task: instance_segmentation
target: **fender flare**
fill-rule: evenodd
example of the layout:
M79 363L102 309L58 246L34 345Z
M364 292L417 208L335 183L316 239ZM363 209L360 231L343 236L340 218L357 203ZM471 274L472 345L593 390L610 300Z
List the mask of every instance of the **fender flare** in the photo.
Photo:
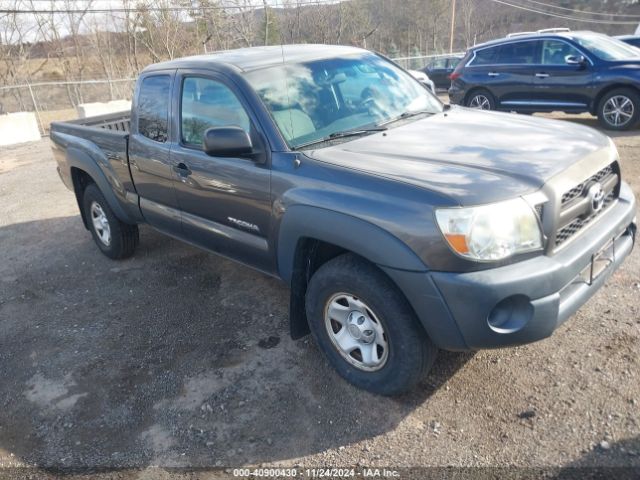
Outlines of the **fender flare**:
M424 272L428 270L420 258L399 239L383 229L364 220L336 211L304 205L293 205L288 208L280 224L277 247L277 261L279 275L287 284L291 283L298 243L301 238L311 238L329 243L355 253L380 266L403 270Z
M442 297L429 275L429 268L407 245L384 229L361 219L342 213L317 207L297 205L287 210L280 226L277 256L280 277L291 287L290 310L290 334L294 340L310 333L305 308L305 297L308 278L299 264L303 259L298 256L299 239L311 238L329 243L359 255L378 266L397 287L410 304L428 335L437 346L452 350L468 350L458 327Z
M103 170L93 156L82 149L74 146L68 146L66 154L69 168L77 168L85 172L91 177L98 187L117 218L122 221L129 224L137 224L137 220L130 215L115 194L113 182L109 180ZM82 213L82 199L78 198L79 207ZM116 182L115 175L112 175Z

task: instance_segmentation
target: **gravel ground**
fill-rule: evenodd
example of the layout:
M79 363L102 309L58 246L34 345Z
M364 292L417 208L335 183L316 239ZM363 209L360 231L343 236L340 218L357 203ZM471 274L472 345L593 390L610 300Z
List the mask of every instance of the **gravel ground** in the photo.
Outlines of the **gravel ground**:
M2 149L0 155L0 465L5 473L30 471L45 475L60 469L121 469L119 475L149 478L189 474L166 467L301 466L361 466L418 467L422 466L587 467L627 466L640 476L640 392L638 351L640 346L640 254L638 248L602 290L550 339L523 347L466 354L441 353L430 375L412 393L398 398L380 398L351 387L334 373L310 339L290 341L287 324L288 290L278 281L239 265L198 250L142 227L140 248L133 259L114 263L99 253L81 223L74 197L59 181L47 140L36 143ZM640 199L640 131L615 135L622 160L623 174ZM562 117L596 127L596 121L584 116ZM27 465L36 470L10 469Z

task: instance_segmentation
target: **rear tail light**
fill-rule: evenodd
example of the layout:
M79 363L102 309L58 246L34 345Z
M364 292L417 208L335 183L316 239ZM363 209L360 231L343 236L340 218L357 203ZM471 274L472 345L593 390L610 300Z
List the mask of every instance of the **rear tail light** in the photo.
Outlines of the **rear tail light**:
M459 72L455 71L449 75L449 79L453 81L459 78L462 75Z

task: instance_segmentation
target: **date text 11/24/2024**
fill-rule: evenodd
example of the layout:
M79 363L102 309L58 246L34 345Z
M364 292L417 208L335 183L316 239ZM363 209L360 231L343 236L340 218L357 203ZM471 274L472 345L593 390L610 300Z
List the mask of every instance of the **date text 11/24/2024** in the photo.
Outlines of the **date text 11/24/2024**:
M233 476L240 478L309 478L354 478L358 477L365 478L400 478L400 472L396 470L384 468L362 468L360 471L353 468L311 468L307 469L287 468L264 468L250 469L247 468L243 469L233 469Z

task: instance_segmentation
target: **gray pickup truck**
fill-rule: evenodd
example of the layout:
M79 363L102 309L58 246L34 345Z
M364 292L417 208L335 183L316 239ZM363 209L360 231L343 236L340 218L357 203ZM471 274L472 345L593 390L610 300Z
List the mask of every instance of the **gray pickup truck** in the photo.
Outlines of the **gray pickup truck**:
M139 241L137 224L145 223L169 235L243 263L285 281L290 287L290 331L294 339L311 332L329 361L344 378L363 389L382 394L396 394L413 386L432 366L438 349L459 351L519 345L548 337L602 286L633 249L636 229L635 198L621 177L618 153L611 139L592 129L571 123L443 105L429 90L392 62L369 51L348 47L308 45L244 49L175 60L146 67L136 85L131 113L51 124L51 142L63 183L75 193L83 221L102 253L116 260L132 255Z

